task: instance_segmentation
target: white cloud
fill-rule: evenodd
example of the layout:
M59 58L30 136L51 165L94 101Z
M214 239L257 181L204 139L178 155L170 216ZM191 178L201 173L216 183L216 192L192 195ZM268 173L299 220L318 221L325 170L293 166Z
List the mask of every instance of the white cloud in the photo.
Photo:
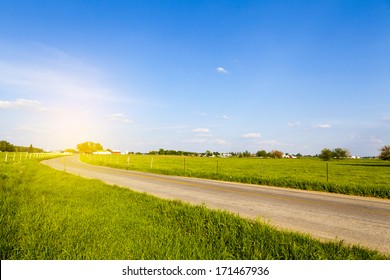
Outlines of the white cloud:
M211 131L207 128L197 128L191 131L194 131L192 132L199 133L208 133Z
M17 99L14 101L4 101L0 100L0 109L13 109L24 108L31 109L37 111L42 111L47 110L42 104L42 103L36 100L22 99Z
M221 118L226 120L229 119L230 119L230 117L226 115L222 115Z
M216 70L218 73L228 74L229 73L225 68L221 67L217 67Z
M252 133L243 134L241 137L243 138L250 139L256 139L261 138L261 134L259 133L252 132Z
M330 128L333 126L329 124L316 124L311 126L314 128L324 128L325 129Z
M113 113L115 114L110 114L109 116L110 120L120 122L118 123L129 124L133 123L133 121L129 120L126 116L120 113Z

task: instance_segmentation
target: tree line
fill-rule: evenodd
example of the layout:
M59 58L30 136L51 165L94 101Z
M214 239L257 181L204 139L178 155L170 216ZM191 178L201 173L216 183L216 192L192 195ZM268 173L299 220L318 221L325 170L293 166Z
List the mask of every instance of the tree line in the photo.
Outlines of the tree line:
M21 152L36 153L40 153L44 151L43 149L34 147L33 146L31 143L29 147L19 146L14 145L4 140L3 140L1 141L0 142L0 151L3 152Z

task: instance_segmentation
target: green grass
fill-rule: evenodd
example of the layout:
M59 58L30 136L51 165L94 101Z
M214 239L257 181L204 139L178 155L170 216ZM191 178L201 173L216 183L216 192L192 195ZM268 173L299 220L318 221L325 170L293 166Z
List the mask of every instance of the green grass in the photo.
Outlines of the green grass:
M378 160L345 160L325 162L315 158L287 159L234 158L211 158L168 156L124 155L80 155L81 160L88 163L126 169L173 175L184 176L257 184L321 191L336 193L385 198L390 198L390 162Z
M0 259L78 259L165 259L337 259L385 259L390 257L356 246L349 246L341 242L321 242L308 236L277 230L269 225L258 221L243 219L235 215L220 211L212 211L203 206L193 206L177 201L162 200L146 194L137 193L127 189L107 185L97 180L91 180L54 170L46 166L39 164L37 160L0 162Z

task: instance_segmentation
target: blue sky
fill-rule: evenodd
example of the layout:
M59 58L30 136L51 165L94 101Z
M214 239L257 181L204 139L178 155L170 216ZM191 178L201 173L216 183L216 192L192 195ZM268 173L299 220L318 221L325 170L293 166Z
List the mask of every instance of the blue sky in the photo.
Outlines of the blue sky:
M348 148L353 155L363 156L378 155L380 147L390 143L390 1L108 1L18 1L0 0L0 138L17 145L32 145L48 149L65 149L87 140L99 142L106 148L146 152L160 148L203 152L207 150L223 152L236 151L280 150L291 153L316 154L323 148Z

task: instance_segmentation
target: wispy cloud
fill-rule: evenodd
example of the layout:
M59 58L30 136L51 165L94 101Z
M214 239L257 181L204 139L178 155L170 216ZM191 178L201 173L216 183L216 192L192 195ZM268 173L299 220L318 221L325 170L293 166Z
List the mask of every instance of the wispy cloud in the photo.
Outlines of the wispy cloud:
M229 142L223 139L217 138L219 139L209 139L201 138L197 138L195 139L187 140L183 141L184 143L197 144L206 144L204 143L211 144L215 144L223 146L229 145Z
M241 137L243 138L250 139L257 139L261 138L261 134L256 132L252 132L252 133L243 134Z
M302 126L302 123L298 121L294 122L288 122L288 127L297 127Z
M219 145L229 145L229 142L223 139L215 139L213 142Z
M274 146L272 147L279 146L294 146L291 144L282 142L275 140L264 140L266 141L262 141L258 142L258 144L263 145Z
M196 133L209 133L210 131L210 129L208 128L198 128L191 130Z
M42 103L36 100L22 99L17 99L13 101L6 101L0 100L0 109L16 109L20 108L29 109L36 111L44 111L48 109L44 107Z
M216 70L218 73L228 74L229 73L225 68L221 67L217 67Z
M124 124L129 124L133 123L133 121L129 119L124 115L121 113L113 113L115 114L110 114L109 117L110 120L118 122Z
M323 124L318 124L312 125L312 128L316 128L325 129L331 128L333 126L330 124L325 123Z
M369 137L369 141L372 143L380 145L378 144L382 145L383 144L383 140L382 139L377 137L377 136L372 135Z
M194 111L190 113L193 114L201 116L207 116L207 113L200 111Z
M186 125L174 125L172 126L168 126L152 127L146 128L146 130L168 130L181 129L185 129L189 127Z
M187 140L183 142L185 143L189 143L198 144L202 144L208 141L207 139L190 139L192 140Z

